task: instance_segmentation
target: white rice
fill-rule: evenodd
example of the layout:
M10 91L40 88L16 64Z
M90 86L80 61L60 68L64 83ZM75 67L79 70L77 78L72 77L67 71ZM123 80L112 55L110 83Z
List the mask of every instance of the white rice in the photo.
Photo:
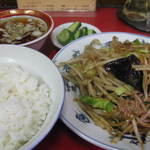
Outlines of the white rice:
M1 64L0 67L0 150L16 150L19 148L28 141L38 132L46 117L52 103L52 101L50 97L50 90L45 83L42 82L37 78L31 75L31 74L24 70L19 66L15 64L5 64L7 65Z

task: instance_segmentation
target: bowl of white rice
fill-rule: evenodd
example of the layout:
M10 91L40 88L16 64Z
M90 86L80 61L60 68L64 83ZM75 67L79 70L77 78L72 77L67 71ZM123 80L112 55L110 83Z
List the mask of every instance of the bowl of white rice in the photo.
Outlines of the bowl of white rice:
M30 48L12 45L0 45L0 150L29 150L33 148L51 131L57 120L59 116L63 102L64 98L64 85L63 80L57 68L50 59L41 53Z

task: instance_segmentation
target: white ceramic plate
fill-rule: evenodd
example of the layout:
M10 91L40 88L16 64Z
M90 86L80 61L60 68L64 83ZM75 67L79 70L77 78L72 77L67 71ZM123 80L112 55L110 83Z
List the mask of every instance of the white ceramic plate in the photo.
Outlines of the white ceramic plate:
M58 26L52 31L51 36L52 43L57 47L60 48L65 47L59 43L56 37L58 34L59 32L60 34L60 30L61 31L65 28L69 27L73 22L69 22L69 23L62 24ZM88 27L89 29L93 29L97 32L95 33L101 33L101 31L96 27L90 24L86 23L83 23L82 21L82 26Z
M100 147L111 150L139 150L140 148L141 147L136 145L136 140L131 137L125 138L121 141L116 144L113 144L110 142L109 135L106 131L99 127L95 125L91 119L87 116L73 100L74 97L78 97L79 96L79 92L77 88L72 84L70 82L66 82L65 85L66 90L65 95L65 100L61 114L61 118L64 123L72 130L78 135L89 142L94 144ZM134 34L124 33L108 32L105 33L97 34L84 37L77 40L69 44L63 48L57 53L53 59L53 61L57 64L60 62L66 61L71 59L71 58L79 55L83 52L85 45L89 44L93 39L99 39L102 43L106 43L112 40L112 37L115 36L119 37L120 42L121 41L130 40L132 41L138 38L139 40L143 40L150 43L150 38ZM147 143L145 146L145 150L149 150L150 144L150 137L148 138L147 139ZM61 70L59 71L63 71L65 70Z
M3 64L10 63L15 63L19 65L23 68L28 71L32 74L42 79L47 85L51 90L51 98L53 102L52 105L51 110L47 116L47 117L44 123L38 133L28 142L22 147L18 150L30 150L38 144L48 133L48 132L52 130L52 128L57 120L59 116L61 108L63 103L64 97L64 85L63 80L60 73L57 68L51 60L47 57L41 53L37 51L30 48L12 45L0 45L0 64L5 63Z

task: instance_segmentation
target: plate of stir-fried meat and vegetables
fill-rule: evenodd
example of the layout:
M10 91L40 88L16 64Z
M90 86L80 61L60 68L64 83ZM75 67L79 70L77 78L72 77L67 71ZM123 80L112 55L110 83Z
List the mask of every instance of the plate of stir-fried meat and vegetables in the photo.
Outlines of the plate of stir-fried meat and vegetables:
M61 115L61 118L64 123L78 135L89 142L106 149L136 150L141 149L149 150L150 144L150 38L148 37L138 35L129 33L113 32L107 32L105 33L97 34L81 38L67 45L58 52L53 59L62 74L64 78L66 92L65 95L65 100Z

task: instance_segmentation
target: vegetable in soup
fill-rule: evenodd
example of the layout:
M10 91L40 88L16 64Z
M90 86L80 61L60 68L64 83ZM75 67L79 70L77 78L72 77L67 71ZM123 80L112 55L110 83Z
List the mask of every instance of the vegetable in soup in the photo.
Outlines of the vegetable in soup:
M36 17L26 16L15 16L13 17L8 17L0 20L0 44L21 44L29 42L34 40L40 37L45 34L48 30L48 27L46 23L41 19Z

